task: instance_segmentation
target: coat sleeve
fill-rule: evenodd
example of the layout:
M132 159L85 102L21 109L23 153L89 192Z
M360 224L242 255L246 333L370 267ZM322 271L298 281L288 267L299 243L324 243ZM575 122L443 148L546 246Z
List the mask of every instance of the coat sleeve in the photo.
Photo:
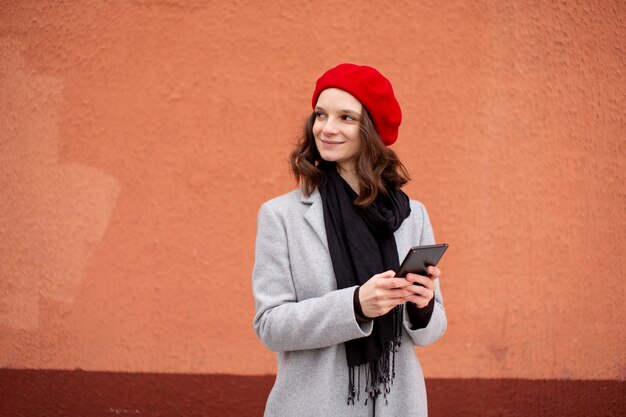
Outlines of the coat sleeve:
M290 256L285 222L277 212L265 203L260 209L258 219L256 249L252 281L256 312L253 324L259 338L273 352L323 348L345 342L352 339L368 336L372 330L372 322L360 324L356 321L353 304L354 287L331 291L319 297L298 300L290 266ZM315 271L311 271L311 279L315 278Z
M447 327L447 322L442 295L440 289L439 279L435 279L436 288L434 296L435 300L433 313L427 326L421 329L411 330L411 323L408 316L406 307L404 310L404 327L407 332L416 346L425 346L433 343L443 336ZM418 203L422 218L422 233L419 240L419 245L430 245L435 243L433 231L427 212L423 204Z

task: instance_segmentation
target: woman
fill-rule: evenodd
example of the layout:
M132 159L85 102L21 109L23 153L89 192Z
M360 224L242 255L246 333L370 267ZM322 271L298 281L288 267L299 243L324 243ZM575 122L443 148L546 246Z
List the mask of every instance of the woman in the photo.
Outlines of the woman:
M419 201L410 201L400 188L408 181L408 174L394 152L386 147L396 141L401 120L401 110L388 80L372 67L342 64L327 71L317 81L312 99L313 113L308 120L302 137L290 157L291 166L300 187L289 193L266 202L259 211L253 286L256 308L254 326L258 336L270 350L277 352L278 373L265 410L265 416L427 416L427 406L423 374L412 347L428 345L441 337L446 330L446 319L438 284L439 268L429 267L429 276L409 274L404 278L394 277L400 261L412 246L434 244L433 232L424 206Z

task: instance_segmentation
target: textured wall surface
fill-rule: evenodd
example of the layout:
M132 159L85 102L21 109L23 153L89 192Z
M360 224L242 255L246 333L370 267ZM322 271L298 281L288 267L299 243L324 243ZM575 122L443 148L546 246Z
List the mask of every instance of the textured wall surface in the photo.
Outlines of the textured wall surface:
M619 0L595 2L479 1L359 2L340 5L335 2L228 2L135 0L66 2L0 1L0 341L0 367L18 368L259 375L275 373L274 356L256 339L251 324L254 308L250 286L257 209L264 200L294 188L285 159L310 110L309 99L316 78L328 67L345 61L374 65L391 79L405 115L395 149L414 177L406 192L427 204L438 240L451 244L442 266L442 284L449 321L448 334L435 345L417 350L428 378L519 378L624 380L626 373L625 283L626 159L625 3Z

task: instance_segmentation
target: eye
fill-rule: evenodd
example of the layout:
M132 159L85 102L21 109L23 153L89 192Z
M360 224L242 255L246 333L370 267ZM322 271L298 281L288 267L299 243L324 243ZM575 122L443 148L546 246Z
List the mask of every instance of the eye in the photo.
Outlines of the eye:
M343 120L348 121L357 121L357 118L349 114L344 114L342 117Z
M315 111L315 115L316 119L320 120L326 117L326 114L323 112L319 111Z

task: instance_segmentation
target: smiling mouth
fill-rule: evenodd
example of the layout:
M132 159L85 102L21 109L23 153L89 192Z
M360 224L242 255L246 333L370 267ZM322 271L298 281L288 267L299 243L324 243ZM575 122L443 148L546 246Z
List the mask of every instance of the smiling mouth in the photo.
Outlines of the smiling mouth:
M341 144L345 142L337 141L327 141L329 140L320 139L324 144L335 145Z

